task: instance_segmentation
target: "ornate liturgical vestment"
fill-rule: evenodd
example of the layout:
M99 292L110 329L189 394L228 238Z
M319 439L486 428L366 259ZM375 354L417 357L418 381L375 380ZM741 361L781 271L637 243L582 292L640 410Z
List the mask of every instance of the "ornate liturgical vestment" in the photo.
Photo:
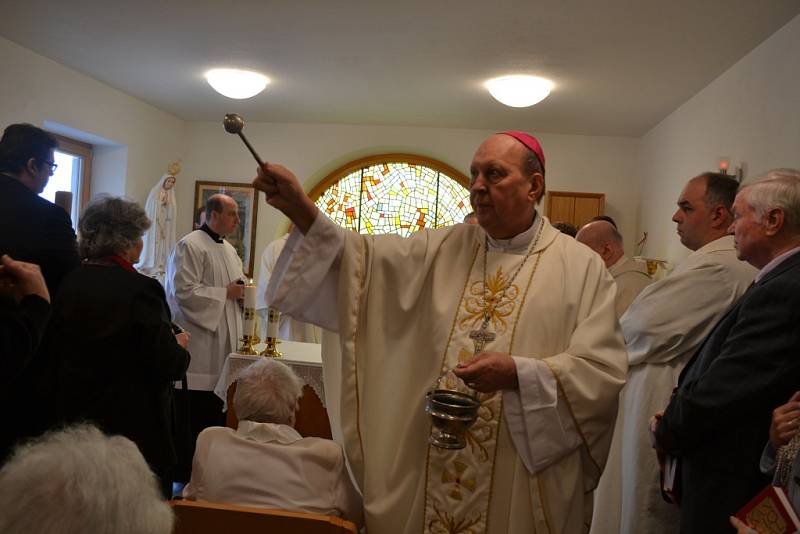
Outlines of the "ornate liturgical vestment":
M486 532L488 528L488 516L502 411L502 392L478 395L481 405L476 423L467 432L468 447L461 450L445 450L429 444L426 480L425 532ZM475 264L480 265L484 253L487 266L490 262L497 269L492 273L484 273L474 265L459 306L450 336L450 341L444 356L443 372L471 358L483 349L497 351L510 354L518 324L520 307L533 280L541 255L528 262L528 256L492 253L487 254L485 249L478 252ZM443 384L445 389L463 389L459 379L451 373L447 373ZM475 273L481 277L474 281Z
M323 342L326 398L356 481L363 494L367 531L375 533L576 533L588 531L592 494L605 461L616 409L616 399L625 377L625 351L614 310L615 286L598 256L552 228L546 219L538 217L518 248L507 253L503 243L490 244L484 268L486 234L480 227L465 225L418 233L406 239L390 236L364 236L342 230L320 215L304 238L297 233L291 236L270 280L268 297L281 311L339 333L339 343ZM517 368L520 388L482 396L478 420L469 430L466 449L448 452L427 444L431 423L424 411L424 397L444 370L472 357L485 312L490 316L485 350L512 354ZM449 373L447 387L466 387ZM527 260L527 247L540 231Z

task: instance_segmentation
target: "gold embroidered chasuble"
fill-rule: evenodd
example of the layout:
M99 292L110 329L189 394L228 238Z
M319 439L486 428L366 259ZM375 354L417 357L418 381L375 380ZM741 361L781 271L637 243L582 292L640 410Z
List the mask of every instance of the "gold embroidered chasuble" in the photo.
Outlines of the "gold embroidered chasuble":
M481 405L476 423L467 432L467 448L460 450L445 450L429 445L426 480L426 507L423 531L438 534L486 532L488 525L488 510L491 500L491 490L502 411L502 393L496 392L492 394L478 394ZM485 315L489 317L488 326L495 337L483 348L510 354L520 309L541 258L541 252L531 257L508 254L488 253L486 263L496 267L496 271L484 273L480 250L477 259L470 274L451 330L449 343L443 359L443 372L473 357L475 346L469 334L479 329ZM445 389L465 391L463 383L451 373L446 373L441 384Z
M534 429L539 432L564 436L565 447L552 446L547 454L538 452L534 472L528 470L516 450L503 410L503 392L483 397L478 423L471 429L468 448L454 453L428 447L430 422L424 411L424 397L443 369L471 356L474 347L468 333L480 326L481 313L483 229L465 225L418 233L408 239L347 234L339 268L338 310L340 327L338 347L324 342L325 377L336 377L344 445L354 476L363 493L367 531L374 534L413 533L585 533L591 513L591 493L605 461L618 393L624 380L626 358L614 310L614 285L598 256L552 228L544 218L542 235L532 255L501 300L493 303L491 329L497 336L485 349L542 360L557 379L559 406L537 406L533 410L552 410L558 428ZM487 291L498 297L524 256L492 252L487 257ZM534 406L527 391L520 392L525 406Z

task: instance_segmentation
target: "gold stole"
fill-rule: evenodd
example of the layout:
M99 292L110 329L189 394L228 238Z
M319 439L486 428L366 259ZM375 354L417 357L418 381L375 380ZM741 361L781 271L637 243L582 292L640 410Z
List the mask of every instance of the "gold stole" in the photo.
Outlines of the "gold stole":
M502 393L498 391L492 394L477 394L481 404L477 420L467 433L467 447L460 450L447 450L429 445L427 457L424 532L432 534L475 534L487 532L495 460L502 413ZM510 354L520 311L542 252L533 253L509 288L505 289L524 256L490 252L487 261L486 285L484 294L482 249L476 255L463 291L443 360L442 371L472 358L474 346L469 334L480 327L484 312L485 301L490 318L490 328L497 336L486 345L485 350L496 351ZM442 381L442 388L464 390L464 384L449 372Z

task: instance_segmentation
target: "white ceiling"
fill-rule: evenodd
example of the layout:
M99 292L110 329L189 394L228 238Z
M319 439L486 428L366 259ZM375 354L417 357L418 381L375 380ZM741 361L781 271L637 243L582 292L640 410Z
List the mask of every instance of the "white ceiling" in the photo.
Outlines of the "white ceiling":
M0 35L188 121L220 120L226 112L239 112L249 121L404 125L493 129L513 128L572 134L640 136L800 12L798 0L603 0L426 0L294 0L140 0L136 1L82 0L2 0ZM512 109L495 102L482 87L484 79L511 73L535 74L552 79L557 87L548 99L531 108ZM274 81L265 92L248 101L232 101L215 93L203 80L203 71L224 65L262 71Z

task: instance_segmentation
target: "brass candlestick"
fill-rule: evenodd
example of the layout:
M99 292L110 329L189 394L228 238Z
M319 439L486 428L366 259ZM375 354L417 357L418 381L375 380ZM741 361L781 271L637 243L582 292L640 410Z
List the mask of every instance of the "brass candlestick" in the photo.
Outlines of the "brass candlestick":
M266 345L265 349L260 354L261 356L268 357L279 358L284 355L277 349L277 345L281 343L277 338L267 337L265 341Z
M277 338L279 327L280 312L277 310L270 307L267 314L267 333L265 341L266 345L265 349L261 354L262 356L278 358L282 356L282 352L278 351L277 346L280 342Z
M243 335L241 342L242 343L237 352L243 355L256 355L259 354L255 351L254 346L256 344L254 336L247 335Z

